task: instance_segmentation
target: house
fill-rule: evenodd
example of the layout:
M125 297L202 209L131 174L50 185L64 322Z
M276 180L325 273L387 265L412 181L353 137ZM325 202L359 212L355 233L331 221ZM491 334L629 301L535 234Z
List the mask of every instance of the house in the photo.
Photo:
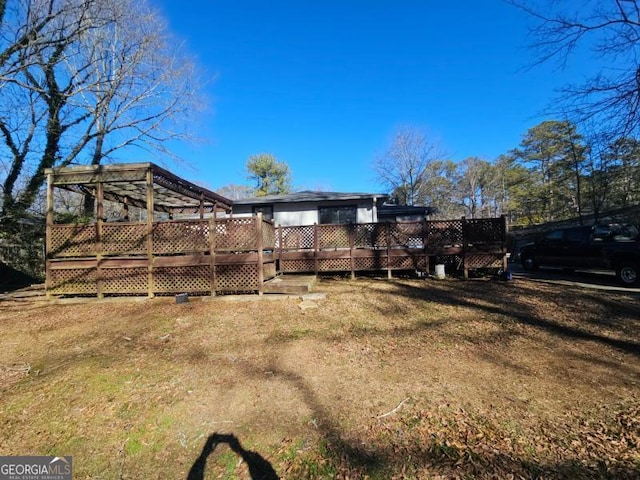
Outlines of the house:
M388 199L389 195L376 193L352 193L304 191L288 194L274 195L234 200L231 214L235 217L251 216L261 212L265 219L272 220L275 225L290 226L321 224L378 223L379 219L379 211Z

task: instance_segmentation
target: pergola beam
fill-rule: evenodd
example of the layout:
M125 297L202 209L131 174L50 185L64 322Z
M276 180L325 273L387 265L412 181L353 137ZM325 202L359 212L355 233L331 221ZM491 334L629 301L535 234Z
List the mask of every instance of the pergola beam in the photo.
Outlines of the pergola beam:
M46 174L51 176L52 186L88 195L96 196L97 185L102 184L103 199L141 208L148 208L147 196L151 190L153 194L153 210L159 212L172 213L190 213L203 215L206 211L213 213L217 210L231 212L232 201L214 192L183 179L152 163L134 163L132 164L122 164L68 167L55 169L47 169ZM149 190L149 178L153 189Z

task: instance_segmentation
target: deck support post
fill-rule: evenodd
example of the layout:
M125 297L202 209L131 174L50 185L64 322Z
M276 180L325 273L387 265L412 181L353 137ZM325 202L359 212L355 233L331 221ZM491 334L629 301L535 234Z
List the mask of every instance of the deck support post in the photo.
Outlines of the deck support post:
M464 279L469 279L469 269L467 256L468 244L468 224L465 216L461 217L462 225L462 234L463 244L462 248L463 268L463 273Z
M257 263L258 271L257 269L258 294L261 296L264 292L264 252L263 254L264 246L264 242L262 230L262 225L263 221L262 212L258 212L255 218L256 231Z
M147 223L146 234L146 241L148 265L148 298L154 298L154 282L153 247L153 231L154 209L153 186L153 169L149 167L146 173L146 219Z
M422 222L422 237L425 266L425 276L428 276L430 270L428 250L428 244L427 246L428 238L428 222L426 218Z
M387 262L387 278L390 279L392 278L391 261L391 231L390 233L391 226L391 222L386 222L385 225L386 236Z
M210 274L211 296L216 296L217 290L216 254L216 227L215 208L214 210L214 216L209 219L209 245L210 267Z
M318 275L319 268L318 267L318 250L319 246L318 231L318 227L317 223L313 223L313 233L314 267L314 275Z
M103 234L104 212L104 187L102 181L98 181L96 187L96 238L96 251L97 297L100 299L104 298L104 282L102 264L104 253Z
M281 260L284 247L283 242L283 230L282 225L279 225L275 228L277 228L278 234L277 236L278 240L278 245L276 261L277 261L277 269L276 273L279 273L281 270Z
M350 250L350 258L351 280L355 279L355 261L354 257L355 241L355 234L356 224L353 223L348 225L349 246ZM375 206L375 200L374 203Z
M501 247L502 259L503 271L507 271L508 267L507 256L507 234L506 215L502 214L501 217Z
M52 287L51 272L51 263L50 259L52 247L52 227L54 223L54 216L53 173L47 173L47 187L46 196L47 208L46 212L45 243L45 290L47 299L51 298L51 294L50 292Z

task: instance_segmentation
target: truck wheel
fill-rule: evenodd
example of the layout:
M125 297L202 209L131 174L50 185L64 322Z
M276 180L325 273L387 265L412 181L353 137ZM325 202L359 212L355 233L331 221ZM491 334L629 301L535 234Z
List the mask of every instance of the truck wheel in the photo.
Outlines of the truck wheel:
M618 279L623 285L628 286L633 286L637 285L640 281L638 274L639 273L637 264L629 262L618 265L616 269L616 274Z
M522 265L525 270L530 271L534 271L538 269L538 267L537 262L536 262L534 257L530 256L523 256L521 260Z

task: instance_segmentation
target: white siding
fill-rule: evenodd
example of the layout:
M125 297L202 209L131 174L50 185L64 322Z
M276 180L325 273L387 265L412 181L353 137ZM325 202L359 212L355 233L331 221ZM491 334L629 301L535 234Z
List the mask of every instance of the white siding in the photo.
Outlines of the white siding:
M308 225L312 225L319 222L318 207L343 206L357 206L356 217L358 223L373 223L377 222L374 212L372 199L357 201L333 201L311 202L279 203L273 204L274 221L275 225L289 226ZM252 216L252 205L240 205L236 204L233 208L233 215L239 217Z

